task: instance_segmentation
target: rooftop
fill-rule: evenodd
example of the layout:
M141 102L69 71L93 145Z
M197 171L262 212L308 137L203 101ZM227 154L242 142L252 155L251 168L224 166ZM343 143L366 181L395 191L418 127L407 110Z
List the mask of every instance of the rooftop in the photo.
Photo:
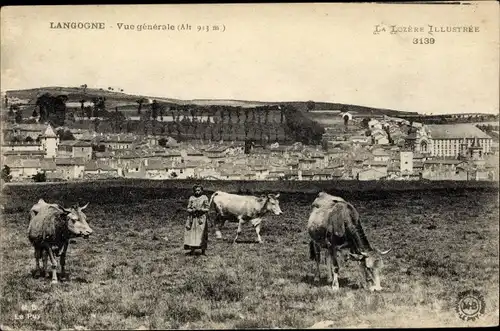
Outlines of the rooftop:
M46 128L45 132L44 132L43 136L49 138L57 138L57 136L54 131L52 127L49 124Z
M461 124L432 125L428 125L432 139L455 139L472 138L491 139L491 137L472 124L468 124L460 123Z
M74 157L76 158L57 158L56 157L55 162L57 166L70 165L83 165L85 164L85 160L84 159L79 157L78 158Z
M95 171L99 170L110 171L115 171L117 170L113 168L105 163L102 163L94 161L91 161L85 164L85 170L88 171Z

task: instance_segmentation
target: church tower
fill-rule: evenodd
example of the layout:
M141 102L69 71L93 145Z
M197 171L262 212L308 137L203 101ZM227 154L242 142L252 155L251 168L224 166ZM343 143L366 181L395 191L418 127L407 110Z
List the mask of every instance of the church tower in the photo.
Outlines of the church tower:
M472 145L469 149L470 153L470 158L475 161L483 159L482 158L482 153L483 149L480 145L478 141L477 137L475 137Z
M45 158L55 158L57 154L58 146L59 142L59 138L55 133L51 126L50 127L50 123L42 136L41 135L41 140L43 148L45 152Z

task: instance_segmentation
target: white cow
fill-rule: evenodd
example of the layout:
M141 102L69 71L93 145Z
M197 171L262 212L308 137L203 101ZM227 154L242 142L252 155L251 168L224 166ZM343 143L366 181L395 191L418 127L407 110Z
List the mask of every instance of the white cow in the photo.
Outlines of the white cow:
M268 213L272 213L278 216L282 214L278 199L281 194L269 194L258 197L233 194L217 191L211 196L209 209L215 209L216 214L214 222L216 230L216 238L221 239L222 235L220 230L226 220L234 222L238 222L238 227L236 236L233 241L234 244L242 230L242 225L249 222L254 226L259 244L263 242L260 234L260 228L262 217Z

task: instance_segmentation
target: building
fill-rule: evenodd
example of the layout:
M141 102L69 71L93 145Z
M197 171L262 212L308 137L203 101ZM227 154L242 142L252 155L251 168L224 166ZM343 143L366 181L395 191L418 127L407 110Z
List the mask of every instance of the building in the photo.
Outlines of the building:
M387 176L387 172L383 172L377 169L373 168L369 168L369 169L359 171L356 176L358 180L362 181L371 180L379 180L386 177Z
M58 148L59 142L59 138L55 133L50 125L46 127L46 129L42 136L40 138L44 152L45 152L45 158L55 158L57 155Z
M17 143L6 143L2 144L1 148L2 160L7 157L14 156L28 158L44 158L45 154L41 143L33 142L21 142Z
M422 153L429 151L432 156L457 158L464 149L464 145L471 148L473 144L477 144L473 147L482 147L482 154L487 154L491 153L492 137L491 137L472 124L454 124L452 125L428 125L428 132L425 136L417 137L416 145Z
M82 158L89 161L92 157L92 145L89 143L84 141L66 140L60 142L58 146L58 157L73 157Z
M401 151L400 154L400 171L402 175L407 174L412 174L413 172L413 152L411 151Z
M4 128L5 132L11 134L15 136L29 137L34 140L35 140L40 136L43 134L44 130L46 130L47 126L46 124L25 124L22 123L18 124L13 124L12 126L8 126Z
M61 179L70 180L75 179L79 179L83 178L85 167L85 160L81 158L56 158L55 160L56 166L58 170L62 175Z
M372 152L372 153L374 157L374 161L378 161L387 162L390 160L390 155L386 150L379 148L378 148L373 151Z

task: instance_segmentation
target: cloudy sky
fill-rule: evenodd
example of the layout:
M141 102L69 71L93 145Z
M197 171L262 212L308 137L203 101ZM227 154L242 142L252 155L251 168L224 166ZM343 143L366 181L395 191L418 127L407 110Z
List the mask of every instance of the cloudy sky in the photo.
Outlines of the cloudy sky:
M274 101L303 100L328 101L427 113L499 112L499 5L493 2L476 5L453 6L449 5L305 4L233 5L186 5L34 7L3 7L1 14L1 91L45 86L78 86L123 88L128 93L187 99L207 98ZM50 29L50 22L104 22L104 30L84 30ZM386 26L389 31L389 25L423 27L425 32L390 34L388 30L377 35L373 33L377 24ZM428 34L429 24L437 27L456 26L478 27L479 31L470 33L456 32ZM137 31L137 25L171 25L190 24L191 31L150 30ZM198 26L217 25L226 31L198 32ZM413 44L414 37L423 38L434 37L434 44ZM136 30L125 30L125 25L134 25Z

